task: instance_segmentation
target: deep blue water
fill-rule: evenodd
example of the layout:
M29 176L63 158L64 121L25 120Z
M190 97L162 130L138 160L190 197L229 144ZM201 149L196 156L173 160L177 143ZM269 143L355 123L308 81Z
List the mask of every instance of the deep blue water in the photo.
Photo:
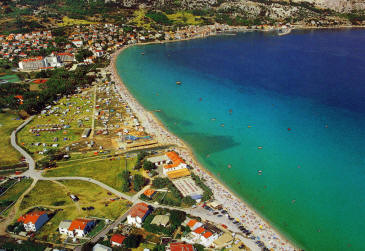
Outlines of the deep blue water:
M128 49L118 57L117 66L122 78L132 93L149 110L161 109L162 113L155 113L170 130L191 145L200 162L259 212L289 238L307 250L364 250L365 236L365 85L365 30L322 30L318 31L297 31L282 37L269 33L241 33L234 36L220 36L182 42L133 47ZM175 81L182 81L182 86L176 86ZM263 174L258 176L258 170L262 170Z

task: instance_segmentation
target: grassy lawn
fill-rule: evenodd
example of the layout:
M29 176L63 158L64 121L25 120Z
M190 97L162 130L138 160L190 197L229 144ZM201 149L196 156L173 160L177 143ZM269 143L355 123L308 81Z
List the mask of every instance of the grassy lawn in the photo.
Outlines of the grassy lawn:
M51 220L44 225L36 236L36 239L53 242L54 243L60 243L59 235L57 230L59 223L63 220L72 220L79 217L94 217L111 219L115 219L127 210L127 201L123 200L117 200L113 202L109 199L117 197L114 195L108 195L108 192L102 188L94 184L83 181L66 180L64 181L55 182L49 181L39 181L31 192L24 199L20 207L20 211L17 215L21 215L33 207L40 206L46 207L50 209L57 209L59 210ZM74 202L70 199L69 194L76 194L79 198L79 202ZM89 207L94 206L94 210L82 210L83 207ZM61 205L56 207L55 204L59 204L59 202L65 202Z
M121 177L121 173L125 170L125 158L119 157L121 158L107 159L102 159L92 160L94 159L83 161L74 161L69 163L65 162L59 162L57 168L46 171L43 175L47 177L54 177L77 176L86 177L95 179L108 185L119 191L121 191L122 186L124 181ZM130 158L127 162L127 168L131 173L132 175L137 173L142 174L142 170L137 171L132 169L134 168L136 162L136 158Z
M93 230L89 232L87 236L89 237L93 237L97 234L104 228L106 224L105 225L105 221L99 221L96 226L92 229Z
M62 27L63 26L80 25L92 24L96 24L97 23L85 20L69 18L70 17L65 16L64 18L63 16L63 23L57 24Z
M81 135L84 129L91 127L93 104L92 105L93 96L91 92L89 97L84 96L77 94L69 98L62 98L57 105L53 106L53 109L58 109L52 114L44 114L36 116L25 128L18 133L18 143L28 150L29 152L33 154L36 159L40 159L43 156L38 154L39 151L43 151L45 149L52 149L51 145L55 143L60 145L56 148L62 148L75 142L81 140ZM68 125L71 127L51 132L52 131L31 132L31 128L38 129L43 129L51 127L49 125L61 124ZM38 146L33 144L38 142L42 144ZM65 114L66 109L70 110ZM57 141L53 140L57 137ZM41 145L45 143L46 146Z
M33 180L31 179L22 179L22 180L10 188L5 194L0 197L0 200L1 204L8 202L12 202L17 200L28 188L31 184ZM6 208L6 205L3 209L0 205L0 211L1 211Z
M12 131L20 125L24 121L15 119L19 116L11 113L0 113L0 138L2 139L0 142L0 166L10 165L18 163L21 156L20 153L13 148L10 143L10 136Z

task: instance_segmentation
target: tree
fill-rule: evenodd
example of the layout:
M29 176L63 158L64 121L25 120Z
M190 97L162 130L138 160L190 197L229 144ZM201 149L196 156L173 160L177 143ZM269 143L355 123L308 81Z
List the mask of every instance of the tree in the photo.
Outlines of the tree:
M123 171L120 175L123 182L122 183L122 189L121 187L122 192L128 192L129 190L129 172L127 171Z
M200 244L194 244L193 247L194 245L195 250L200 251L204 251L204 246Z
M180 226L182 222L186 219L186 213L184 211L176 210L171 210L170 213L170 221L172 225L176 226Z
M153 178L152 185L153 187L158 189L163 188L168 186L171 182L168 178L164 178L158 177L154 179Z
M146 181L144 177L143 176L139 174L135 174L134 177L134 183L133 181L134 186L134 190L136 191L140 191L143 187Z
M75 57L78 62L83 62L84 60L85 59L93 55L93 54L90 50L86 49L83 49L81 50L77 53Z
M166 250L166 246L161 244L156 245L153 249L153 251L165 251Z
M146 161L143 162L143 169L150 171L156 168L155 164L154 164L151 162L146 160Z
M125 239L124 243L127 248L137 248L139 245L142 239L142 237L143 236L139 235L132 234L130 235Z
M191 206L196 204L196 201L189 196L186 197L185 196L182 200L182 203L186 204L187 206Z

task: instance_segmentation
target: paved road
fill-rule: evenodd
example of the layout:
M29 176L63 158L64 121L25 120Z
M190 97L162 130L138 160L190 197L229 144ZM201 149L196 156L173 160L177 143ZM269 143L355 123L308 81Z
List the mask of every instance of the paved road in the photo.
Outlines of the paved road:
M95 180L91 178L83 177L44 177L42 176L38 178L40 179L38 180L60 181L58 180L80 180L90 182L95 184L103 188L124 199L131 201L133 201L133 197L132 197L120 192L113 188L99 181Z
M29 171L25 172L31 172L35 170L35 162L31 156L22 148L18 145L17 144L17 139L16 134L22 129L32 120L34 116L31 116L26 120L17 128L11 133L11 145L25 157L25 161L28 163L29 167Z

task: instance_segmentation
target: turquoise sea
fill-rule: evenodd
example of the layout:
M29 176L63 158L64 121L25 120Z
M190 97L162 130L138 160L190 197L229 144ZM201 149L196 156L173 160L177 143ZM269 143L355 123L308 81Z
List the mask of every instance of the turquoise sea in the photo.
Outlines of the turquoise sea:
M182 42L130 47L117 58L117 66L119 73L129 89L147 110L159 110L156 114L171 131L191 145L198 160L217 177L246 201L286 236L306 250L365 250L365 30L341 30L294 31L289 35L280 37L272 33L252 32L218 36ZM183 82L179 87L176 81ZM257 174L262 169L262 175Z

